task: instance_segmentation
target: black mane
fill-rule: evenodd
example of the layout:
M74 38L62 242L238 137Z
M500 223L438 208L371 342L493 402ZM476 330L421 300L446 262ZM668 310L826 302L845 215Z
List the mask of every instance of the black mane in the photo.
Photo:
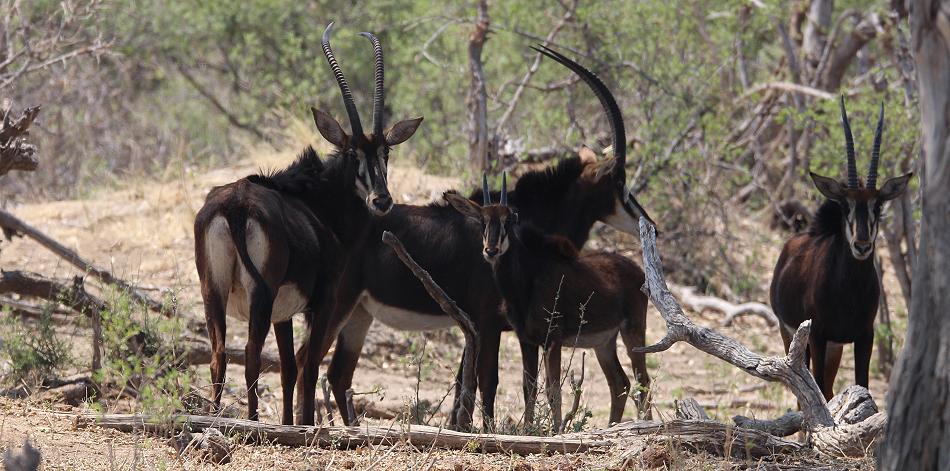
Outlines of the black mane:
M840 204L832 200L825 200L823 204L818 208L808 229L808 233L813 236L836 236L842 234L842 219L844 216Z
M509 192L509 202L515 206L524 205L534 201L546 202L557 201L565 195L569 187L578 180L584 165L579 157L576 156L560 160L555 166L549 166L543 169L530 171L521 176L518 180L513 191ZM482 189L478 188L471 193L469 198L482 204ZM498 202L500 191L491 191L492 202Z
M295 161L283 169L262 170L258 173L247 177L251 182L279 191L297 195L310 194L318 190L331 176L333 170L340 166L342 159L337 153L331 154L326 161L322 160L312 146L308 146L297 157Z

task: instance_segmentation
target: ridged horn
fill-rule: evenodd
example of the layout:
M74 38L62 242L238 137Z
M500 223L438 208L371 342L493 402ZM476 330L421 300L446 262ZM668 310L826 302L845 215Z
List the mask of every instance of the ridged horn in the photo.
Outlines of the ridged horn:
M373 106L373 133L376 138L381 138L383 133L384 123L383 115L384 111L384 63L382 47L378 38L370 32L361 32L360 35L365 37L371 41L374 49L375 69Z
M352 94L344 75L333 54L329 40L334 22L330 22L327 26L322 36L322 48L335 78L339 86L350 123L352 133L354 137L363 135L362 127Z
M500 203L503 207L508 205L507 200L507 189L506 176L506 172L503 172L502 184L500 198Z
M626 149L625 128L619 107L614 97L607 87L594 73L558 52L543 45L531 46L532 49L546 56L567 67L580 77L591 89L598 98L607 116L613 139L613 148L615 155L615 163L612 172L619 185L625 184L625 171Z
M845 135L847 158L848 188L854 189L858 187L858 181L853 137L846 110L844 100L844 96L842 95L839 102L843 130Z
M880 149L882 141L883 126L884 122L884 105L882 101L880 106L879 117L872 147L871 161L869 167L867 178L867 188L874 189L876 185L880 154Z
M487 206L491 204L491 201L487 177L487 173L483 173L483 206Z

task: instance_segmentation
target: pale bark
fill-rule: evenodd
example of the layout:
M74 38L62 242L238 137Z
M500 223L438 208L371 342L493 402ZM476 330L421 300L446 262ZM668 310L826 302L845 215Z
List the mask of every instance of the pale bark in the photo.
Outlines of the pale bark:
M914 272L914 281L905 348L895 369L888 398L888 407L891 417L878 465L883 470L922 469L950 469L950 373L950 272L947 268L950 263L950 143L950 55L950 0L917 0L908 2L910 28L919 84L924 161L921 166L922 217L918 257Z
M777 381L786 385L797 398L803 413L803 423L811 433L810 446L821 455L856 457L863 456L881 433L886 422L886 415L880 412L865 420L852 424L847 421L854 417L860 420L865 411L877 409L865 388L856 387L864 392L843 394L834 408L845 411L833 416L804 361L806 343L811 324L810 320L803 322L795 333L786 358L767 357L751 351L734 340L711 329L697 326L683 312L665 282L656 245L656 230L646 219L640 218L640 232L646 281L643 288L666 322L667 335L655 345L630 350L646 353L664 351L681 340L752 375L768 381Z
M488 12L487 0L477 0L477 16L474 28L469 38L468 51L468 60L471 77L471 87L468 98L469 116L471 131L469 138L469 163L475 175L485 172L489 168L490 140L487 112L487 99L486 80L482 63L482 52L484 45L487 40L490 24Z

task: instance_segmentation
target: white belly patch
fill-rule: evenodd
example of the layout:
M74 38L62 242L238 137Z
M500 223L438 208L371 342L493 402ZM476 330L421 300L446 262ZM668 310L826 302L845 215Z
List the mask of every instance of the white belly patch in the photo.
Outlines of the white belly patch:
M303 312L307 304L307 297L294 285L288 284L280 287L276 298L273 304L271 318L271 323L277 323L289 320L297 313ZM243 294L243 290L239 291L235 290L230 293L228 303L227 314L231 317L247 322L249 319L249 301Z
M375 299L368 293L364 291L361 295L360 300L364 309L379 321L394 329L409 331L420 331L446 329L457 324L448 315L432 315L404 309L385 304Z
M602 345L612 338L616 336L618 331L617 329L610 329L604 331L588 333L582 333L579 335L567 335L564 339L564 346L569 348L570 344L576 340L575 348L594 348Z

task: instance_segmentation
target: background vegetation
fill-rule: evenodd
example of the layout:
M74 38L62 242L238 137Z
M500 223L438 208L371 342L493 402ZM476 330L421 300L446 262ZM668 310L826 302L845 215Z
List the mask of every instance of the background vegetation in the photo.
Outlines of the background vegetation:
M492 171L510 168L546 149L572 149L584 143L600 150L609 140L596 98L565 70L539 58L526 46L547 40L598 73L616 94L625 114L629 142L628 174L643 203L658 216L666 238L686 247L667 261L674 276L687 283L728 296L763 294L765 284L745 278L735 267L754 255L729 246L729 233L746 217L770 218L789 201L813 208L817 197L807 177L808 170L838 176L845 166L835 97L846 93L862 165L866 164L877 107L883 101L888 109L882 174L910 169L917 153L915 89L905 30L894 7L884 2L832 1L687 0L601 1L328 1L252 0L244 2L77 0L4 3L6 28L27 45L45 30L61 37L56 53L67 55L0 89L16 105L42 104L45 108L36 131L42 165L36 173L4 176L0 192L5 201L73 196L127 177L170 178L182 168L211 166L239 158L244 143L267 141L278 146L289 119L307 119L307 107L313 104L343 118L341 101L318 45L326 23L335 21L334 47L368 120L372 53L368 42L354 33L374 31L384 43L387 68L387 113L396 119L424 114L423 129L395 159L437 173L470 174L469 149L473 103L469 48L481 29L487 33L480 59L484 67L488 126L497 150L490 156ZM15 71L30 58L10 56L4 68Z

